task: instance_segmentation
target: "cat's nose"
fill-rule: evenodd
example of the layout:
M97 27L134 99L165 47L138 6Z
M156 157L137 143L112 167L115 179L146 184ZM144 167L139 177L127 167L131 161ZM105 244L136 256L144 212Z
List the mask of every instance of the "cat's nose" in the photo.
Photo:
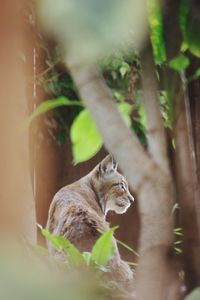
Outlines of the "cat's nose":
M128 196L128 198L131 204L132 203L134 202L134 198L132 196Z

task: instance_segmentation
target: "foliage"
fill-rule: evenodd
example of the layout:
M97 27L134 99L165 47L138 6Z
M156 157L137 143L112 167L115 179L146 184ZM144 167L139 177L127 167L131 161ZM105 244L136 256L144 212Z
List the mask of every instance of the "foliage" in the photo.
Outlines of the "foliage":
M179 227L173 229L173 231L174 237L175 235L175 240L173 244L174 248L176 254L181 254L183 252L181 248L180 247L183 241L179 239L177 240L176 238L181 238L182 234L183 236L182 229L183 228L177 228ZM175 214L176 211L180 209L180 207L179 203L175 203L173 206L171 213L172 215Z
M58 143L65 143L67 139L71 138L74 163L79 163L87 160L91 158L101 149L103 142L94 123L89 114L82 106L75 87L69 74L62 68L60 63L61 59L60 50L56 49L55 53L49 53L48 47L46 47L47 57L47 70L38 77L38 82L43 86L47 93L52 95L53 100L46 101L39 106L29 119L30 121L43 112L53 109L53 118L58 125L58 129L55 133L55 138ZM160 80L160 73L165 74L165 70L170 68L180 76L187 71L191 58L188 57L187 48L194 55L199 55L200 48L199 41L199 20L197 16L192 14L191 6L189 0L181 0L177 24L179 24L183 37L182 46L178 55L169 61L166 53L164 20L164 16L160 0L149 0L148 5L149 36L152 45L155 63L155 71L160 82L160 107L165 127L171 130L173 126L174 116L174 94L175 84L171 89L166 83L166 78ZM99 62L100 67L107 83L127 125L135 131L143 145L147 146L146 133L146 118L142 102L142 96L140 78L140 58L136 50L132 51L121 51L114 49L112 53ZM190 81L199 78L200 72L198 68L195 73L187 79Z
M41 85L47 93L54 99L45 101L38 106L32 115L28 119L29 123L39 115L52 109L53 113L46 116L49 122L45 122L45 126L51 127L47 129L59 144L64 144L69 138L72 139L74 158L75 163L81 162L87 160L96 154L100 149L102 145L102 140L97 131L92 120L86 112L81 113L83 108L75 87L69 74L61 68L60 63L61 59L59 49L56 48L55 53L50 53L48 46L43 45L44 50L47 54L47 69L37 77L37 84ZM132 126L137 133L142 142L145 143L145 134L143 130L143 126L140 123L140 118L135 118L131 120L132 111L134 110L133 97L133 88L138 79L139 73L139 60L137 54L132 52L122 53L115 52L112 56L109 56L99 63L106 81L112 92L114 98L118 104L118 108L121 112L125 122L130 127ZM76 155L78 147L79 141L81 138L77 131L75 137L76 143L73 142L74 132L73 127L77 127L81 122L81 118L85 118L87 124L91 124L90 130L87 132L82 129L83 137L84 137L80 143L85 145L86 149L85 151L83 147L81 156L77 159L78 155ZM90 153L87 153L87 148L90 148Z
M74 267L82 265L93 267L97 268L106 273L108 270L106 266L111 258L115 252L115 248L113 246L113 234L118 227L118 226L114 227L103 233L94 245L91 252L85 252L81 253L70 241L62 237L51 234L48 230L44 229L40 226L42 233L51 243L54 248L60 253L65 253L66 257L66 262Z
M91 260L95 262L95 264L103 266L106 266L107 264L107 263L115 252L115 248L114 248L112 243L113 239L113 235L114 231L119 227L117 226L112 228L106 232L98 239L93 247L91 254Z
M156 64L160 64L164 62L166 59L166 53L164 37L163 18L162 13L161 4L160 0L152 0L148 1L148 15L149 19L150 35L151 40L153 49L154 56Z
M72 124L70 132L70 136L72 143L72 147L74 162L77 163L85 161L89 159L95 155L100 149L102 147L103 141L96 128L96 126L89 113L87 109L82 110L79 114L74 120Z
M30 116L28 120L29 123L33 121L36 117L53 109L63 106L81 106L81 105L80 101L76 100L78 101L71 100L66 97L62 96L59 97L54 99L48 100L45 101L40 104Z
M177 254L181 254L183 252L181 248L180 247L180 246L182 242L182 240L176 240L174 243L174 249L176 253ZM179 238L182 236L183 236L182 229L183 228L175 228L173 231L174 235Z
M48 230L44 229L42 229L42 234L51 242L53 247L59 252L64 252L67 256L67 261L73 265L76 266L81 264L84 263L84 258L76 247L66 239L60 236L55 236L51 234Z
M178 72L184 71L188 66L189 66L190 62L189 58L184 55L181 52L180 54L168 62L168 66L172 69Z
M200 20L198 14L195 13L192 9L189 0L182 0L180 5L179 18L179 22L183 37L184 49L188 48L192 54L198 57L200 57L200 38L199 40L200 34ZM199 5L200 4L197 4L197 9Z

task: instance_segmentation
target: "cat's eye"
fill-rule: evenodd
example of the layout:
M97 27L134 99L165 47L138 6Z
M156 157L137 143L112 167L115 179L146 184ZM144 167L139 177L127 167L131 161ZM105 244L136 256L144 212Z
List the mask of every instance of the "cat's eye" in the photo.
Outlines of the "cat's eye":
M119 184L119 185L121 189L125 191L126 189L124 184L122 183Z
M126 188L124 184L125 183L115 183L111 186L116 187L117 187L123 190L124 192L126 189Z

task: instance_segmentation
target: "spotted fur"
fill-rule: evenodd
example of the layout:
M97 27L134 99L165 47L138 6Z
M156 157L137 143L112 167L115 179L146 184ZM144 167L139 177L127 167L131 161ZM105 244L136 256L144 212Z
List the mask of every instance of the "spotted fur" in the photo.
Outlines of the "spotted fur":
M92 247L100 235L100 232L108 230L109 226L105 219L106 215L109 210L114 210L115 212L120 214L125 212L134 200L129 191L127 181L121 174L117 172L117 166L110 155L109 155L87 175L79 180L70 185L64 187L55 195L50 207L47 224L47 229L53 234L62 236L68 239L81 251L91 251ZM116 253L113 257L110 263L111 268L114 274L120 277L120 280L131 280L132 276L132 272L127 264L121 260L117 247L115 239L113 239L113 244L116 249ZM56 253L48 242L48 248L52 254L57 254Z

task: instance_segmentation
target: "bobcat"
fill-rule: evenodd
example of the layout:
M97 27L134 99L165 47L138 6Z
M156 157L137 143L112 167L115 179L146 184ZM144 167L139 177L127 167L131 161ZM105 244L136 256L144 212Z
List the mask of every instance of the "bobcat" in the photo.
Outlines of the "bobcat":
M86 251L91 251L93 245L100 235L100 231L105 231L109 229L109 225L105 219L107 213L111 210L119 214L125 213L130 206L134 199L130 193L125 179L121 174L117 172L117 165L109 154L105 159L94 168L89 174L77 181L59 190L55 196L51 204L47 224L47 228L51 233L65 237L73 243L81 252ZM116 252L110 261L109 264L111 271L111 277L123 282L132 281L133 274L127 263L121 260L115 240L113 237L113 244L116 249ZM48 242L48 248L52 254L56 255L55 251Z

